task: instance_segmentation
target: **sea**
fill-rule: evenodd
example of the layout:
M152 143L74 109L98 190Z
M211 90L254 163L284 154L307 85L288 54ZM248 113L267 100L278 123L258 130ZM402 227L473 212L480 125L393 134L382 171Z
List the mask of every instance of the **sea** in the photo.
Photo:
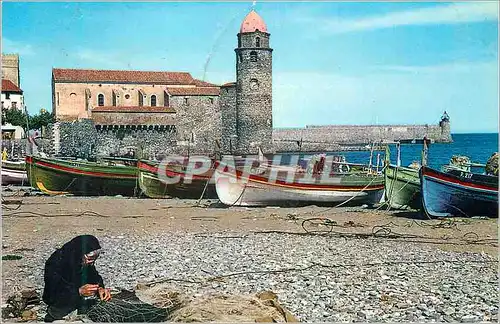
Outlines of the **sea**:
M461 133L459 134L452 134L453 143L433 143L428 146L428 158L427 162L430 167L440 169L443 165L448 164L453 155L458 155L470 157L471 162L485 164L492 154L499 151L499 145L498 141L499 137L499 133ZM423 144L401 144L401 166L407 166L415 161L421 163ZM341 155L345 156L347 162L368 164L370 159L370 151L348 151L346 152L328 152L327 155ZM377 156L379 153L380 166L385 156L385 151L374 151L372 158L372 164L376 166L377 160ZM397 145L390 145L390 157L391 163L395 164L397 155L396 146ZM302 155L307 159L308 154ZM282 164L286 163L284 158Z

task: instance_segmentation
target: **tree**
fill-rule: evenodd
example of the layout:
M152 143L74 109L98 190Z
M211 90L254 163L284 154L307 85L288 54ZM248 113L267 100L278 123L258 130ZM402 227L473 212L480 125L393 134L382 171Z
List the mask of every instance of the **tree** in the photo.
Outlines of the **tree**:
M4 109L2 112L2 124L10 123L15 126L22 126L26 131L27 123L27 117L28 119L30 129L41 129L42 127L55 122L55 118L54 114L49 112L42 108L39 113L32 116L27 115L21 111L17 109Z
M38 114L29 117L29 123L30 129L41 129L42 127L55 122L55 117L53 113L49 113L49 112L43 109L42 108Z
M10 123L11 124L15 126L20 126L26 129L27 119L27 118L26 114L21 111L17 109L4 109L3 112L2 124Z

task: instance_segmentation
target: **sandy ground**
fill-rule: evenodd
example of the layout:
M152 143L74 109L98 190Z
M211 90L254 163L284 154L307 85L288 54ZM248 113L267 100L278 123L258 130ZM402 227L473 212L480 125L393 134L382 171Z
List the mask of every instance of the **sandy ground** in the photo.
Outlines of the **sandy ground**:
M283 231L304 234L303 219L314 217L324 217L335 221L336 225L331 228L323 225L315 225L308 222L304 223L305 229L325 232L333 229L331 235L340 235L346 233L370 234L378 230L377 234L404 234L404 238L396 238L392 240L410 240L419 244L425 244L433 248L464 252L482 252L496 256L498 252L497 240L498 236L497 219L473 219L429 220L414 212L405 212L365 209L359 207L333 208L313 206L297 208L255 208L235 207L227 208L214 201L203 200L199 206L196 200L177 200L134 199L114 197L58 197L36 196L27 197L9 196L9 191L3 194L2 217L2 254L17 254L27 258L47 241L63 243L80 234L92 234L96 236L130 235L147 237L152 234L178 232L205 233L226 232L230 235L244 235L249 232L262 231ZM32 278L18 276L19 269L24 266L24 261L2 261L3 289L2 300L14 289L13 280L18 285L31 285ZM471 240L487 240L478 242L483 244L469 244ZM371 237L367 239L386 240L391 238ZM417 237L408 237L408 235L425 236L425 238ZM6 284L5 278L10 278L10 284Z

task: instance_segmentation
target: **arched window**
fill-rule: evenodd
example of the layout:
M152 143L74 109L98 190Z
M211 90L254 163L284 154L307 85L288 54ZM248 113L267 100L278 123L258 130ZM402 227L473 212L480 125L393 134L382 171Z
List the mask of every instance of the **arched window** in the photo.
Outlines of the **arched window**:
M151 95L151 106L157 106L157 100L156 95Z
M98 97L98 106L104 106L105 100L104 101L104 96L103 94L99 94Z
M261 45L260 41L260 37L256 37L256 47L260 47Z
M241 64L242 60L242 54L240 54L242 53L238 54L239 61Z
M251 52L250 53L250 61L252 62L256 62L257 60L257 52L253 51Z

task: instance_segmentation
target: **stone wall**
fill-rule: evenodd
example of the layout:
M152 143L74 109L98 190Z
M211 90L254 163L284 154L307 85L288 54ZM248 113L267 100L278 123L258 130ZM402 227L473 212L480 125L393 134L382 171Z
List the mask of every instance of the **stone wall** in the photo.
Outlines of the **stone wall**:
M95 126L92 120L88 119L83 119L73 122L58 122L57 127L59 130L59 148L58 152L53 152L58 156L85 158L91 159L102 156L124 156L132 150L140 157L147 159L157 159L167 154L176 153L176 130L175 126L167 127L156 127L152 126L144 127L112 127Z
M59 134L59 151L54 153L59 156L75 157L80 158L91 158L95 157L97 146L97 132L91 119L82 119L71 122L58 122Z
M220 101L221 119L222 124L221 135L221 143L223 152L231 154L237 146L237 123L236 100L236 89L235 84L231 84L226 86L221 87Z
M357 144L368 144L373 142L422 139L425 137L435 142L451 142L452 140L449 128L449 124L445 123L443 126L435 125L376 125L360 126L352 125L344 126L340 125L336 126L309 126L305 128L282 128L273 130L273 139L276 143L285 141L299 141L317 143Z
M342 149L342 147L336 143L316 142L307 142L301 141L303 142L292 140L273 140L273 145L275 153L276 152L325 152L338 151Z
M163 107L154 107L159 111L137 112L104 111L94 111L92 114L92 119L96 125L130 125L128 126L137 125L175 125L176 121L176 114L174 109Z
M2 74L2 79L7 79L13 82L15 85L20 86L19 65L19 55L17 54L2 54L2 68L1 66Z
M219 96L207 96L201 95L199 96L171 96L170 100L172 105L176 107L177 115L177 121L176 125L177 133L177 152L181 154L186 154L187 152L208 153L212 153L218 150L217 146L221 139L221 117Z
M137 157L148 159L160 159L164 155L174 153L176 148L175 133L175 129L148 129L135 130L129 129L121 129L99 130L97 133L97 141L96 156L125 156L131 149L135 152Z

